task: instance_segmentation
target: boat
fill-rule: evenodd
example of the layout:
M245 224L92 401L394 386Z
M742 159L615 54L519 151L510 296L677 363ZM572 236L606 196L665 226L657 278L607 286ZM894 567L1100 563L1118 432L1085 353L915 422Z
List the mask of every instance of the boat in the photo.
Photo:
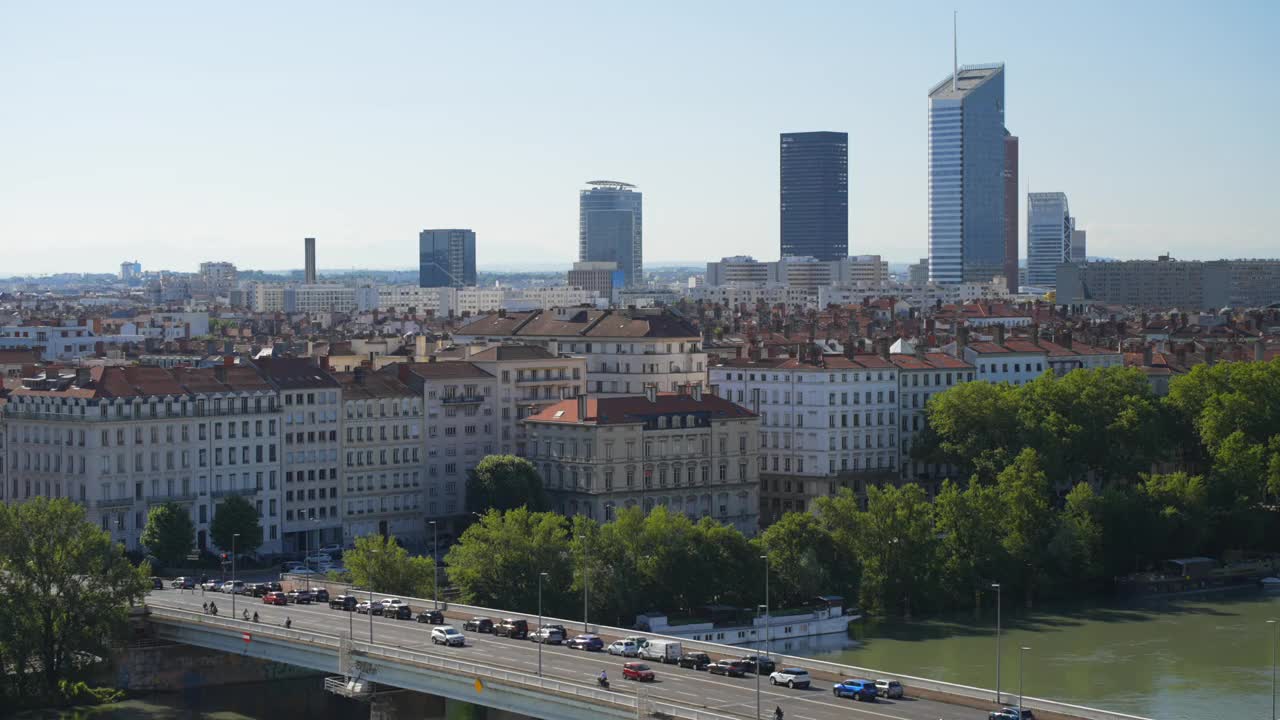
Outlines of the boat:
M1265 592L1280 592L1280 578L1272 576L1261 579L1259 583Z

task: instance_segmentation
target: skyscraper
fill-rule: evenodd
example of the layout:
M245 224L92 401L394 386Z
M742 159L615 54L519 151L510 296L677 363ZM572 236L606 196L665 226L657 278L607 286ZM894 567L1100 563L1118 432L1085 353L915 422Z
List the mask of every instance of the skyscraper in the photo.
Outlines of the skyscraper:
M1060 192L1028 193L1027 271L1027 284L1032 287L1050 289L1056 287L1057 267L1070 259L1070 246L1073 224L1066 195Z
M1071 235L1070 256L1069 261L1076 264L1087 262L1087 239L1085 230L1078 229L1074 229L1074 217L1072 221L1073 230Z
M784 133L780 135L780 257L809 256L823 261L842 260L848 256L848 134L841 132L820 131L816 132Z
M437 229L421 231L419 237L420 260L419 271L419 287L463 287L476 285L476 240L474 231L467 229Z
M586 183L589 187L580 191L580 217L579 260L586 262L615 262L622 273L626 286L633 287L644 283L643 263L642 194L631 184L615 181L597 180Z
M316 268L316 242L315 238L304 238L304 245L305 258L304 281L305 284L316 284L317 279Z
M1004 145L1005 150L1004 171L1004 260L1003 269L1007 288L1010 293L1016 293L1018 289L1019 245L1018 218L1018 167L1019 157L1018 152L1019 144L1018 139L1006 130Z
M986 282L1006 271L1006 129L1004 125L1004 64L961 66L957 71L933 87L929 93L929 242L930 280L937 283Z

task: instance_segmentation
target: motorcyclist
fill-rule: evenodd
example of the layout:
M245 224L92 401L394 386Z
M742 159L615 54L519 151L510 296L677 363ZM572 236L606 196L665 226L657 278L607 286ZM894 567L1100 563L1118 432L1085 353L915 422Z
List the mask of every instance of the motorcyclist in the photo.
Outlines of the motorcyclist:
M291 627L291 618L287 617L286 618L284 625L285 628L288 629Z
M607 686L608 684L607 671L602 669L602 670L598 677L598 684L602 686Z
M242 617L245 621L249 620L249 613L248 609L244 609L242 613Z
M208 614L209 610L209 604L208 602L204 602L202 606L202 611L206 614Z
M775 706L775 715L774 713L775 720L783 720L784 713L780 706Z
M209 604L209 611L211 615L217 615L217 608L215 603L211 602Z
M255 623L259 622L259 617L258 612L255 611L253 614L252 619Z

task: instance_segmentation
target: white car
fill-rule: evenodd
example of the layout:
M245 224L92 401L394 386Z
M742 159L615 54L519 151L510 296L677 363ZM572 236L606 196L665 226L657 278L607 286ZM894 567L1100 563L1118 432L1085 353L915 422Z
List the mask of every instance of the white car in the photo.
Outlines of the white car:
M224 583L218 589L219 592L234 594L244 594L246 590L244 581L237 580L235 581L228 581Z
M770 683L775 686L780 685L784 685L790 688L808 688L810 685L810 676L806 670L798 668L784 668L774 672L770 676Z
M455 646L460 647L465 645L465 639L464 635L451 626L446 625L433 628L431 634L431 639L433 644L442 644L448 646Z
M639 652L639 648L633 641L627 640L617 640L607 647L607 652L611 655L620 655L626 657L638 657Z
M217 580L211 580L207 581L201 585L202 589L206 591L218 591L223 581Z
M904 688L900 681L884 679L876 679L875 683L880 696L892 699L901 699L904 695Z

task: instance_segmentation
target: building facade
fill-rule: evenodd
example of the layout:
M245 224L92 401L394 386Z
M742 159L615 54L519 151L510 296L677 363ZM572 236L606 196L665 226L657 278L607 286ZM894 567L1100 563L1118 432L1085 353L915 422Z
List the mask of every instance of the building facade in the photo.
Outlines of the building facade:
M579 261L616 263L625 286L632 287L644 284L643 257L643 195L632 185L621 181L588 181L589 187L580 191L579 244Z
M467 229L422 230L419 235L419 286L424 288L445 287L464 287L476 285L476 239L474 231Z
M1070 261L1071 240L1073 225L1066 195L1060 192L1028 193L1027 252L1027 284L1035 288L1052 289L1056 286L1058 265Z
M1019 247L1018 207L1019 155L1019 139L1006 130L1004 145L1005 151L1003 179L1004 183L1004 228L1005 252L1003 273L1009 293L1018 293Z
M89 324L52 325L32 324L0 325L0 350L16 350L39 349L43 360L50 361L73 361L94 354L99 339Z
M1057 304L1119 304L1142 307L1218 310L1224 307L1263 307L1280 301L1280 260L1255 260L1181 261L1163 255L1156 260L1110 261L1060 265L1057 270Z
M757 453L758 417L744 408L693 387L681 393L658 393L649 387L645 395L596 399L582 395L553 405L528 418L530 459L536 464L556 510L565 515L582 515L606 522L614 519L621 508L638 507L647 512L660 505L694 519L708 516L752 536L759 530L759 480Z
M527 456L526 426L521 421L551 405L586 392L587 364L584 357L552 353L544 347L533 345L497 345L489 347L469 346L467 360L497 379L497 439L499 452Z
M572 268L567 274L567 285L572 288L580 288L599 297L611 298L615 284L615 276L618 272L618 266L616 262L575 262Z
M780 137L780 257L810 257L825 261L842 259L848 256L848 133L821 131L815 132L783 133Z

